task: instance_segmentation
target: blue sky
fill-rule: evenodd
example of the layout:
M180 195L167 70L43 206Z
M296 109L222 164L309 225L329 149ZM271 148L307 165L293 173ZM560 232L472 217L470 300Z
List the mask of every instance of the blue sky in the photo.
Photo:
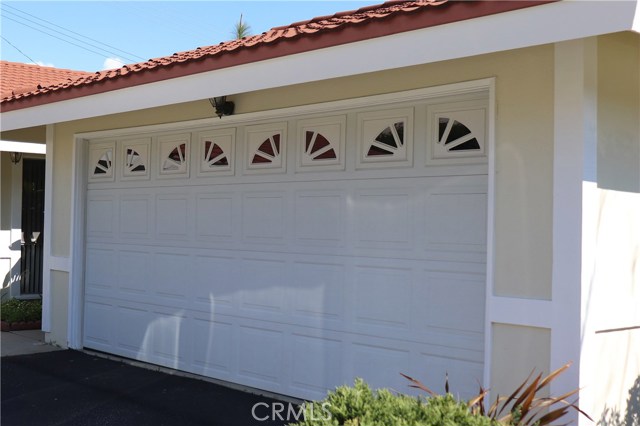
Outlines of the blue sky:
M243 20L250 25L252 34L260 33L273 27L382 2L373 0L349 1L125 1L63 1L7 1L1 0L1 38L0 56L2 60L30 63L77 70L94 71L119 66L119 61L126 63L139 62L150 58L169 55L176 52L230 40L234 24L243 13Z

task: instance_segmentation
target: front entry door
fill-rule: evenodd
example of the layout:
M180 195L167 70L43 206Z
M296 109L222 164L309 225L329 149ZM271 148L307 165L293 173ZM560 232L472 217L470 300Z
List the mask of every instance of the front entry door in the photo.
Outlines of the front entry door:
M42 294L43 243L44 205L45 171L45 159L24 159L23 169L22 214L21 277L21 294Z

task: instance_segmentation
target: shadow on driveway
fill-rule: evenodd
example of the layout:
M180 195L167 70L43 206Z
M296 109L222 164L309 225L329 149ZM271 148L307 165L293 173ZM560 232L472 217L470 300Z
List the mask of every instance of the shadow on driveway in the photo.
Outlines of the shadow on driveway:
M259 421L252 417L252 407L257 403L264 403L255 410L259 418L267 414L266 405L277 401L266 397L250 394L211 383L149 370L71 350L2 358L1 373L1 404L2 426L95 425L141 426L146 425L181 425L280 426L289 422L267 420Z

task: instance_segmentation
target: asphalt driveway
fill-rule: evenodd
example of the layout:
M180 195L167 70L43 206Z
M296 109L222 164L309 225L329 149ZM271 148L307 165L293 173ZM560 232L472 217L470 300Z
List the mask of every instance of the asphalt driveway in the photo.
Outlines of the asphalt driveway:
M204 381L176 376L86 354L78 351L68 350L37 354L3 357L1 363L1 426L94 425L142 426L179 425L280 426L289 422L265 418L271 409L271 404L279 402L269 398L239 391ZM259 404L254 411L258 420L251 413L255 404Z

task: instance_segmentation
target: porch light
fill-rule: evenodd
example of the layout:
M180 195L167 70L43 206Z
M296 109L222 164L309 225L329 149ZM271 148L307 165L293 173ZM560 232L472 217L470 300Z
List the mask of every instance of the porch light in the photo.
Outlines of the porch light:
M22 153L20 152L10 152L10 159L13 164L17 164L21 161L22 157Z
M218 96L220 97L209 98L209 101L214 109L219 118L221 118L225 115L232 115L234 111L235 106L233 102L226 100L226 96Z

